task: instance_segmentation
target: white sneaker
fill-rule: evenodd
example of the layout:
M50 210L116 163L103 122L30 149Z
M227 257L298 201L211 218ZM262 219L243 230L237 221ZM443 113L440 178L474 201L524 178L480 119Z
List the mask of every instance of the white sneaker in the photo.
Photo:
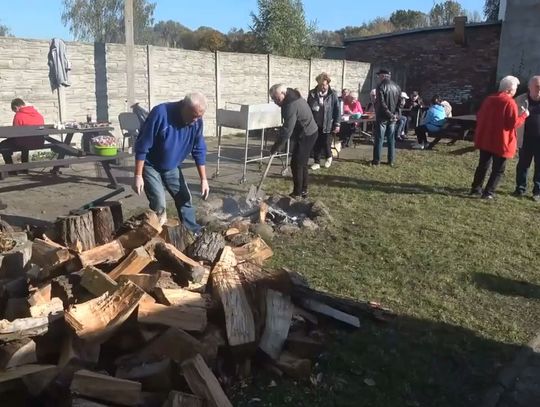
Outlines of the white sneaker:
M423 150L425 147L425 145L420 143L417 143L413 145L412 148L416 150Z
M325 168L329 168L331 166L332 162L332 157L329 157L326 161L324 165Z
M311 165L311 169L314 170L319 170L321 168L319 163L315 163Z

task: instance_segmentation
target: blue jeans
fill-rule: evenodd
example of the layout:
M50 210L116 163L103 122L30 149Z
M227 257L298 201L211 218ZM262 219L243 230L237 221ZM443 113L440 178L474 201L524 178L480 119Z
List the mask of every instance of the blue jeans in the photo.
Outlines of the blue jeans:
M398 140L402 138L402 132L407 132L407 127L408 117L403 115L401 115L398 120L396 128L396 132L395 135Z
M527 186L527 174L533 160L534 159L533 191L533 195L540 195L540 139L532 137L525 137L523 141L523 145L519 152L519 159L516 170L516 191L522 192L526 192Z
M159 170L146 163L143 170L143 177L145 185L144 188L151 209L160 215L166 211L166 203L165 190L173 197L178 214L183 223L188 229L194 233L199 232L201 228L196 221L195 207L192 204L192 197L188 186L180 168L168 170Z
M378 164L381 160L381 155L385 139L387 139L388 151L388 163L393 163L395 156L395 132L396 122L392 121L384 121L380 122L376 122L375 127L375 138L373 154L373 162Z

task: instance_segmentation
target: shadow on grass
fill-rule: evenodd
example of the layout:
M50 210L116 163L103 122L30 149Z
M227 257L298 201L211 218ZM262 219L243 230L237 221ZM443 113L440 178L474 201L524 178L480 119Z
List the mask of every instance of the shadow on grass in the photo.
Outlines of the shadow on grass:
M322 382L314 386L308 379L297 384L289 380L273 377L261 371L255 375L253 384L247 389L238 391L235 406L250 406L249 400L260 398L259 406L277 405L282 406L397 407L408 406L467 407L480 406L485 393L494 383L498 370L513 358L514 354L520 347L486 339L467 329L457 326L403 316L390 323L383 325L364 320L361 328L353 333L333 328L331 343L326 352L319 360L311 376L322 373ZM276 388L267 388L272 379L277 382Z
M311 174L310 177L310 184L344 188L355 188L393 194L397 193L402 194L434 194L447 196L452 195L463 197L467 197L468 189L462 188L452 188L450 187L438 188L426 185L406 183L387 183L369 179L364 179L334 175Z
M486 273L473 273L473 279L476 285L480 288L485 289L504 295L513 297L518 296L530 299L540 299L540 286L524 281L511 279Z

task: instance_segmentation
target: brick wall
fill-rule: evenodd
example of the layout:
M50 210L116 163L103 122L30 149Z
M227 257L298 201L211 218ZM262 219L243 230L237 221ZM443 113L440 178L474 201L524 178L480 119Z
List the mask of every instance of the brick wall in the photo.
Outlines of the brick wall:
M437 92L452 103L462 103L470 98L475 103L495 88L500 33L501 29L500 23L488 25L469 25L465 29L467 42L465 46L456 44L453 37L454 29L419 30L411 33L394 35L383 35L346 43L346 59L351 60L358 60L370 62L374 68L387 67L397 74L398 82L406 91L419 90L424 97L429 99ZM374 88L372 71L368 80Z

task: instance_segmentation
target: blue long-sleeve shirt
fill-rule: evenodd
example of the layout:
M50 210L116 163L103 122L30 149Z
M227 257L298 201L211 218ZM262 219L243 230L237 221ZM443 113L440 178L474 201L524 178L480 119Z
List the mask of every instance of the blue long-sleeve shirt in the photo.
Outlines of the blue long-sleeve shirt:
M436 132L440 131L445 122L446 118L444 107L441 105L435 104L428 109L425 119L423 124L427 127L428 131L432 132Z
M178 167L187 157L191 153L196 165L205 165L206 157L206 145L203 134L203 121L201 117L191 124L187 124L182 121L181 112L183 101L170 103L164 103L154 107L142 126L140 134L135 145L135 160L141 160L157 169L168 170Z

